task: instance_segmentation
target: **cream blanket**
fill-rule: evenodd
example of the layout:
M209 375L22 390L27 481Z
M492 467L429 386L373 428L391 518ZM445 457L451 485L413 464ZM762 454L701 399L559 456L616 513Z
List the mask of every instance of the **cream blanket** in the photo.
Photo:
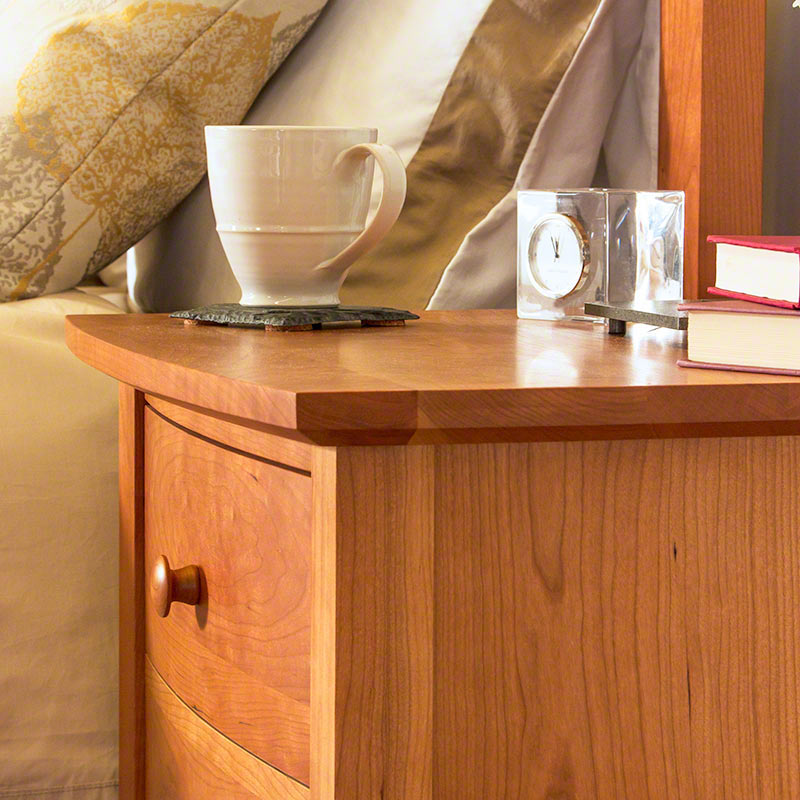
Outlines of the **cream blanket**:
M113 380L81 363L64 345L65 314L122 313L107 300L75 290L0 306L0 625L0 798L106 800L116 797L117 769L117 387Z

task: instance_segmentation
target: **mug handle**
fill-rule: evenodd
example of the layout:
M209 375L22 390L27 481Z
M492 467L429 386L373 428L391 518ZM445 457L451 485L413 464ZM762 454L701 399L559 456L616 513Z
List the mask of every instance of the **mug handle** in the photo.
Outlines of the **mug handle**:
M383 174L383 187L379 206L371 222L360 235L336 256L318 265L315 270L328 269L343 270L377 244L389 231L397 219L405 201L407 184L405 167L400 157L394 149L388 145L369 143L361 143L350 147L340 153L333 164L334 170L346 159L354 157L366 158L372 154Z

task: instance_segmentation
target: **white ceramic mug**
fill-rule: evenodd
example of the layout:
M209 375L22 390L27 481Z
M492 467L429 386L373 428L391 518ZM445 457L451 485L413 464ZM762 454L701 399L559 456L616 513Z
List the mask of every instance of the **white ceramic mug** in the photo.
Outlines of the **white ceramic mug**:
M235 277L242 288L241 304L251 306L338 306L338 290L350 265L385 236L398 217L405 198L407 175L399 155L389 146L376 144L377 129L363 128L246 126L207 126L205 130L211 198L219 236ZM381 202L369 225L365 227L370 200L374 167L372 155L384 174Z

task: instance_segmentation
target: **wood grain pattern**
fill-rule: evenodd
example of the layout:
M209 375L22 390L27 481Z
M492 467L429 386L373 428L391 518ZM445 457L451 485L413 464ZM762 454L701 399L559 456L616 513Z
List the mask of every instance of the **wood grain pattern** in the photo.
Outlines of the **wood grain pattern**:
M310 779L311 797L315 800L332 800L335 796L337 760L336 755L336 676L337 663L336 597L339 584L337 579L336 494L337 452L335 448L315 447L313 451L312 480L312 570L311 574L312 596L311 662Z
M148 659L146 663L147 743L147 797L156 800L269 800L309 800L309 790L242 749L215 731L190 710L161 678Z
M761 231L762 207L763 131L766 0L662 0L659 166L659 187L686 191L686 222L684 296L690 298L706 296L706 288L715 282L715 250L705 241L709 234L755 234Z
M318 450L314 471L315 508L321 511L314 524L314 666L312 670L312 799L321 800L368 798L429 800L442 796L433 792L433 540L433 447L398 448Z
M513 311L424 312L422 319L401 329L349 329L263 337L259 331L237 330L238 339L231 339L229 330L202 326L174 333L171 320L152 315L70 317L70 342L75 352L119 379L196 406L208 402L208 408L272 432L280 430L325 445L528 440L677 436L686 425L690 436L797 432L800 428L799 380L782 376L681 369L674 363L685 355L685 337L670 331L650 333L638 327L624 338L606 336L600 326L517 320ZM287 416L275 414L281 404Z
M315 618L326 617L314 656L326 661L312 694L317 719L312 746L325 768L310 785L318 800L423 797L486 800L539 797L578 798L792 797L800 791L800 719L798 711L800 633L794 611L800 586L800 553L795 542L800 466L800 436L326 450L319 453L320 494L336 482L335 503L324 503L325 522L313 536L326 547L316 577Z
M436 448L434 783L437 796L470 799L549 797L569 798L790 797L800 794L798 693L800 643L796 599L800 590L800 553L796 543L800 438L637 441Z
M144 748L145 728L144 681L145 653L144 590L144 491L143 468L144 436L144 396L132 387L120 383L119 392L119 496L120 500L119 535L119 681L119 760L120 800L145 800L144 774L145 758Z
M272 434L245 424L239 419L236 423L207 413L151 395L145 395L146 402L160 414L173 422L198 434L232 448L305 471L310 472L312 460L312 449L308 444Z
M311 486L309 477L223 449L173 426L148 409L145 413L145 563L149 571L162 554L174 565L197 564L202 572L202 593L200 606L173 605L167 618L160 618L149 594L145 601L147 651L159 672L182 699L213 726L275 767L307 784L309 777L309 723L311 594L310 584Z
M449 339L444 323L435 360L418 345L416 363L395 368L402 381L414 375L430 421L442 432L465 419L447 404L461 395L473 418L492 436L524 409L528 426L575 425L590 412L607 420L641 412L645 399L672 398L676 408L657 404L652 415L688 421L705 437L626 439L632 426L619 424L619 440L312 448L311 477L211 444L158 417L132 389L123 398L127 447L123 519L132 563L144 560L135 551L143 491L147 537L176 564L199 562L206 572L207 611L177 605L164 621L147 610L147 645L172 686L204 715L231 727L230 738L261 737L276 759L304 756L313 800L473 800L597 797L643 799L800 796L800 630L796 612L800 586L800 551L796 543L800 470L800 436L742 436L753 421L767 430L797 414L798 383L719 374L706 383L662 384L669 352L646 339L608 345L608 376L589 366L591 349L584 329L515 325L505 316L488 314L483 346L496 345L512 326L521 349L500 350L467 389L451 383L470 357L470 342ZM170 727L147 707L147 767L156 780L194 785L194 758L181 724ZM282 622L268 617L273 597L289 598L276 607L307 609L285 633L303 645L287 654L260 632ZM718 437L720 412L741 421L738 437ZM482 384L507 370L528 386ZM133 677L126 678L135 720L142 720ZM264 541L277 542L285 565L274 574L276 548L258 549ZM451 355L436 393L434 363ZM582 357L586 362L584 387L570 370ZM544 344L549 355L530 362L531 343ZM729 407L691 407L705 396ZM139 740L130 739L130 763L137 763ZM212 760L225 750L204 739ZM281 667L302 651L296 671ZM666 393L648 396L649 380ZM733 406L729 389L744 389ZM354 372L347 380L375 380Z

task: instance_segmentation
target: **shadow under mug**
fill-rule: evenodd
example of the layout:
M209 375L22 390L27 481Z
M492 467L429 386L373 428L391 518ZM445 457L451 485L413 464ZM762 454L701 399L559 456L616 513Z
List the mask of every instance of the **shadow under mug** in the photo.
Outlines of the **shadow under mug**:
M218 234L233 272L242 290L242 306L338 306L338 291L350 265L380 241L395 223L405 200L406 178L403 162L391 146L376 144L378 130L369 128L246 126L206 126L205 131L211 197ZM366 227L372 187L374 164L372 155L383 173L383 190L378 210Z

